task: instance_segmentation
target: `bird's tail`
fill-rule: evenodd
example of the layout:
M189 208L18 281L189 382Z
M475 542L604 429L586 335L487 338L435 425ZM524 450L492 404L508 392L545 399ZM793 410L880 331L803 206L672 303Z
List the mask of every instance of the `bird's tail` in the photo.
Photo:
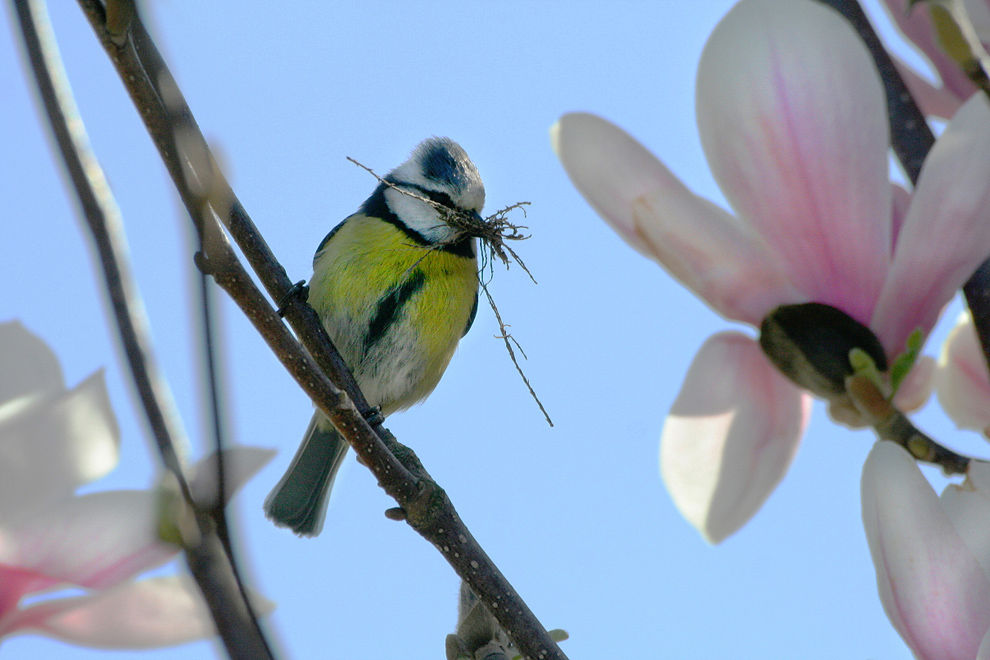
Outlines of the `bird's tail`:
M287 527L300 536L317 536L322 529L327 510L328 496L337 473L349 446L321 412L315 412L301 444L288 470L265 500L264 509L267 517L278 526Z

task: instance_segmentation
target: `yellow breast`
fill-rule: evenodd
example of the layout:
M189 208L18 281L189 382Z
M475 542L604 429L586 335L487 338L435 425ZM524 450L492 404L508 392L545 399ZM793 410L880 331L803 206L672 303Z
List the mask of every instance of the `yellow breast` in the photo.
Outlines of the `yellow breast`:
M314 261L314 274L310 284L309 302L319 314L332 340L350 367L370 404L381 406L385 414L408 407L426 397L436 386L473 314L478 293L477 259L418 244L395 225L358 213L348 218L324 245Z

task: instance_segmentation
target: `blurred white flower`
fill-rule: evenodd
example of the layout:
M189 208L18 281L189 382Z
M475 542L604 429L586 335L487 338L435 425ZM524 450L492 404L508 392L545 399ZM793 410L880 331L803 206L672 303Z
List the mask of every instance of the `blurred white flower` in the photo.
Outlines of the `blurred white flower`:
M100 370L74 389L66 390L57 358L42 341L15 322L0 324L0 637L25 633L41 633L74 644L104 648L147 648L178 644L214 635L214 624L192 579L178 575L136 580L141 573L163 564L177 554L178 548L160 541L157 536L158 501L154 490L107 491L75 496L76 489L109 473L118 463L119 432ZM243 447L231 450L227 480L232 492L270 459L272 451ZM197 470L196 489L209 491L213 470ZM73 589L72 597L49 596L63 589Z
M961 314L942 347L936 373L936 393L942 408L959 427L983 432L987 436L990 432L990 381L987 364L978 339L971 315L966 311Z
M949 485L939 499L913 459L902 447L887 441L878 441L871 451L864 466L862 481L862 510L867 539L876 570L880 597L889 619L919 660L969 660L990 658L990 524L990 465L975 461L971 463L965 482L961 486Z

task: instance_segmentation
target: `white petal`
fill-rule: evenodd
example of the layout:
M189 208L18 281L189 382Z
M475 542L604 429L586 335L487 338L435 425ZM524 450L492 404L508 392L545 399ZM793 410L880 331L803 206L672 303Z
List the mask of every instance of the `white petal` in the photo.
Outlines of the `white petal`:
M893 442L879 441L873 447L864 466L862 485L863 520L870 549L876 570L880 597L889 619L919 659L970 659L975 657L981 641L990 624L990 582L953 525L931 487L907 452Z
M891 254L891 193L888 178L888 129L882 84L869 53L847 21L836 12L820 3L791 0L742 0L722 19L705 46L699 66L696 100L700 138L712 172L739 218L752 224L784 262L791 280L809 299L836 306L863 323L867 322L881 289Z
M166 561L177 552L177 548L159 542L157 538L157 504L154 493L145 491L104 491L90 494L68 500L57 508L42 512L16 527L0 527L0 562L49 576L63 582L90 588L105 588L113 586Z
M958 318L955 327L951 330L942 347L936 377L936 391L939 402L946 413L959 427L985 432L990 426L990 379L985 357L979 344L974 325L968 312L962 312Z
M990 254L990 146L990 106L983 95L975 95L956 114L927 157L904 224L899 234L893 263L870 326L890 353L900 353L908 335L917 328L927 335L945 304Z
M62 371L56 356L41 339L29 331L18 321L0 323L0 406L12 399L26 395L56 392L64 389L64 381Z
M976 659L977 660L990 660L990 631L984 636L984 637L980 645Z
M551 144L572 181L591 206L635 249L647 256L653 256L637 232L632 218L632 202L650 192L672 190L686 190L682 183L654 156L636 140L611 122L589 113L567 113L551 129Z
M736 531L752 517L786 473L803 433L810 411L810 397L797 389L771 366L754 340L738 333L725 332L713 336L703 345L691 366L681 390L664 425L661 447L661 472L668 489L679 510L709 542L718 543Z
M987 523L990 518L990 463L973 459L969 466L965 481L960 485L951 484L944 490L940 499L946 513L970 551L981 565L985 574L990 575L990 527Z
M243 446L238 446L224 450L224 486L228 502L244 484L273 458L277 452L271 449ZM215 452L200 460L192 469L190 485L194 499L201 504L210 505L217 500L217 456Z
M7 523L18 518L30 517L34 511L71 496L75 489L105 475L116 466L119 455L119 429L107 393L103 372L99 371L72 390L25 399L12 400L0 407L0 522Z

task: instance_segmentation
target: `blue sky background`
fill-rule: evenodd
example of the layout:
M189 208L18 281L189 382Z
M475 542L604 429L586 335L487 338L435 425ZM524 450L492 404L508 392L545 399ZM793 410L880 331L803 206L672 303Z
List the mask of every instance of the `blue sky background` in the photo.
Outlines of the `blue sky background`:
M388 421L398 439L414 448L481 543L545 625L570 631L563 650L575 658L854 658L891 660L911 657L882 612L860 518L859 479L873 435L834 426L819 405L790 473L751 523L718 547L709 547L675 510L658 474L658 442L662 421L701 342L729 325L652 263L634 253L590 209L569 182L549 146L548 128L564 111L595 111L626 128L663 159L695 191L724 205L701 152L694 119L694 76L703 42L732 2L310 2L280 3L169 0L150 7L157 40L204 131L222 157L236 192L293 279L309 278L313 250L328 231L366 199L376 182L344 158L350 156L382 173L402 162L420 139L448 135L465 147L485 179L489 211L528 200L531 238L517 248L540 284L534 286L521 270L497 271L490 291L529 357L525 370L557 425L548 428L497 339L495 317L485 306L429 402ZM277 458L244 489L233 508L245 566L258 590L278 604L267 625L283 658L442 658L444 637L455 626L458 579L437 552L405 525L387 520L382 512L392 505L368 471L349 459L338 479L325 530L316 540L301 540L265 521L260 504L291 458L312 411L309 403L234 306L224 301L233 436L242 444L279 448ZM148 488L157 470L142 418L135 412L85 235L42 126L8 10L0 28L0 202L0 320L17 317L54 347L71 386L103 367L122 429L122 464L93 488ZM166 173L115 73L75 2L52 2L53 22L83 118L123 212L135 268L161 363L195 446L201 452L200 402L192 321L189 232ZM94 658L108 655L34 637L5 640L4 658ZM976 435L958 432L932 402L916 420L949 445L987 455ZM213 658L213 642L145 653L115 652L117 658Z

